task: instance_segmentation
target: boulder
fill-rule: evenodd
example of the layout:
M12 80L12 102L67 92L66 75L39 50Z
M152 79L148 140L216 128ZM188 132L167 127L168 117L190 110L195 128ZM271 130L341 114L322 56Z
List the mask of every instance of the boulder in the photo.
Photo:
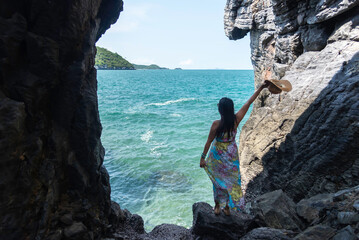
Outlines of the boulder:
M315 225L315 226L307 228L306 230L297 235L294 239L297 240L318 240L329 239L335 235L336 230L328 226L322 225Z
M333 194L320 194L312 197L308 199L302 199L296 206L296 210L298 215L304 219L309 223L311 223L325 213L325 210L333 207L334 206L333 199Z
M183 227L171 224L163 224L158 226L157 226L149 233L149 237L160 240L191 240L194 238L193 237L190 230Z
M194 204L192 209L193 211L193 224L192 231L194 235L201 237L201 239L237 239L245 234L249 231L257 226L255 222L253 217L243 213L238 213L232 212L230 216L226 216L222 211L220 215L215 215L212 207L206 203L200 202Z
M133 214L126 209L124 211L123 209L124 219L125 219L123 223L122 230L124 230L126 232L134 232L137 234L141 234L145 233L144 226L144 222L141 216L137 215L138 214Z
M337 216L338 222L341 224L345 225L349 224L353 224L359 222L359 213L355 212L339 212Z
M240 239L243 240L289 240L293 238L296 234L297 233L292 232L292 231L280 229L276 229L264 227L260 227L252 230Z
M354 232L350 225L337 232L337 233L333 238L332 240L356 240L357 238L357 237Z
M284 229L298 231L304 230L305 226L296 213L295 207L295 203L281 190L277 190L260 196L255 199L252 203L252 207L251 211L256 217L259 221L257 222L262 226L266 226L271 228Z
M121 209L118 203L111 201L111 212L109 218L109 222L111 223L111 227L114 229L116 229L120 223L123 223L126 219L125 215Z
M62 217L61 215L60 221L65 224L68 225L72 225L73 223L72 214L70 213L66 214L65 213Z
M81 222L74 222L71 226L67 227L64 229L64 233L65 237L70 238L75 237L83 233L87 230L86 226Z

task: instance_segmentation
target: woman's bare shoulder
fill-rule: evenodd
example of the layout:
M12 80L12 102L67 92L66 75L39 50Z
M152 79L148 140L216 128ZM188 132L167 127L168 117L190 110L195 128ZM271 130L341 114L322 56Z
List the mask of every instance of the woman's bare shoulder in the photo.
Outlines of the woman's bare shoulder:
M217 126L220 124L220 120L217 120L213 121L212 125Z
M220 120L215 120L214 122L213 120L212 127L212 128L216 128L215 129L220 125Z

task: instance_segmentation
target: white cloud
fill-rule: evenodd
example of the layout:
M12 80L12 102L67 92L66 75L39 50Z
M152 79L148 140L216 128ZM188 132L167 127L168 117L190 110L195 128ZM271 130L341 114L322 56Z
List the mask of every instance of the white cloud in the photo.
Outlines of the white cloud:
M193 60L192 59L188 59L183 61L182 61L178 64L181 66L185 66L192 65L193 64Z
M127 32L136 31L142 23L148 19L148 14L154 6L153 6L149 4L142 4L140 5L133 5L128 7L124 6L124 11L122 12L121 13L120 17L117 22L113 25L111 27L108 31L109 32Z

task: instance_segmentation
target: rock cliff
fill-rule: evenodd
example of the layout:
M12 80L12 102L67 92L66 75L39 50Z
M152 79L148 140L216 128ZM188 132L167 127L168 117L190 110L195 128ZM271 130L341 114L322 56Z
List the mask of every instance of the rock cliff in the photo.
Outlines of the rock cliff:
M104 150L100 142L101 128L98 111L96 70L94 68L94 58L96 53L95 42L118 18L123 4L121 0L67 1L60 0L46 1L21 1L0 1L0 177L0 189L1 193L0 204L0 239L59 239L64 238L87 239L97 239L109 229L109 218L116 217L111 209L109 178L106 170L103 165Z
M256 85L268 78L290 80L294 90L281 96L271 95L266 91L260 96L249 119L242 129L239 148L242 182L246 195L249 200L263 193L279 189L283 189L296 202L303 198L320 193L332 192L359 184L359 33L359 0L340 1L271 0L228 0L225 10L225 33L232 40L240 39L250 32L252 56Z

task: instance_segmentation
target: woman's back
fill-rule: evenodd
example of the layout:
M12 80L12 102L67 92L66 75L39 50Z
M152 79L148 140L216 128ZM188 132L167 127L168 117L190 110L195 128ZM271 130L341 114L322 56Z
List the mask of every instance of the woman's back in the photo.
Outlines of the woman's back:
M231 131L229 135L228 132L227 132L220 137L216 137L215 140L218 142L225 142L223 143L230 142L234 142L235 144L235 139L237 131L236 129L235 129Z

